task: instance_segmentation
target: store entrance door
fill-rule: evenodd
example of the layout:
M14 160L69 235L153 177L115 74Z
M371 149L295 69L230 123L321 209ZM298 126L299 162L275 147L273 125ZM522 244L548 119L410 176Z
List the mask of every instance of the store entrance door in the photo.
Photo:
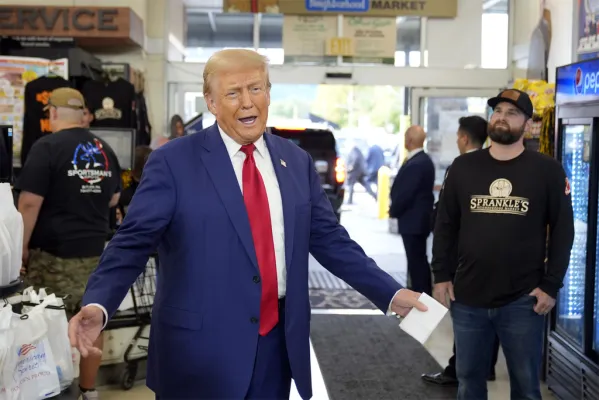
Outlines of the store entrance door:
M411 108L412 124L422 125L427 133L426 151L431 157L436 167L435 176L435 191L439 190L447 168L459 154L456 142L456 135L459 117L474 115L478 115L486 119L490 113L486 103L489 98L496 96L500 89L495 90L483 89L436 89L412 88L411 93Z
M199 114L204 114L204 120L209 120L212 116L212 121L207 121L204 126L210 125L214 122L212 114L208 110L204 100L202 84L173 83L169 83L168 89L169 91L169 102L168 107L169 119L176 114L180 115L185 123L187 123Z

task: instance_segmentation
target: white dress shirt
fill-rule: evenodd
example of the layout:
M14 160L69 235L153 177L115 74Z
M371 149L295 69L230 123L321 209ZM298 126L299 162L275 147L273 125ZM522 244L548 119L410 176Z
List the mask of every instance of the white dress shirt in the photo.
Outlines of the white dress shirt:
M418 148L410 151L409 151L406 157L406 161L412 158L417 154L425 150L422 148Z
M256 147L254 154L255 163L261 175L266 189L270 213L276 264L278 287L278 294L279 298L284 297L286 292L286 275L285 244L284 225L282 201L279 184L266 143L262 135L254 144ZM243 184L242 179L243 165L246 157L245 153L241 151L241 145L236 142L230 137L219 127L219 131L226 147L234 169L241 192L243 193Z

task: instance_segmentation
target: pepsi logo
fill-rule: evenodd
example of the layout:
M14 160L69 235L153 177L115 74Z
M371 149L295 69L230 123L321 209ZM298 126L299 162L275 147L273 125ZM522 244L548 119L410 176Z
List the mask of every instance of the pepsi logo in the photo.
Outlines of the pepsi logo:
M577 94L581 94L582 92L583 87L582 70L579 68L577 68L575 76L574 85L575 83L575 89Z

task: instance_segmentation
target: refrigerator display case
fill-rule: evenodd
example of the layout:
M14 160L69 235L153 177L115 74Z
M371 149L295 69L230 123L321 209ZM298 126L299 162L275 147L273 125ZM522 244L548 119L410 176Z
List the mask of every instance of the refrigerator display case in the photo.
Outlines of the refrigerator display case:
M599 285L599 233L598 229L599 189L599 58L561 67L556 70L556 154L566 173L567 181L564 190L570 190L574 215L575 236L567 272L555 306L548 320L548 336L546 352L546 376L549 389L560 399L599 399L599 316L597 312L599 305L598 289Z

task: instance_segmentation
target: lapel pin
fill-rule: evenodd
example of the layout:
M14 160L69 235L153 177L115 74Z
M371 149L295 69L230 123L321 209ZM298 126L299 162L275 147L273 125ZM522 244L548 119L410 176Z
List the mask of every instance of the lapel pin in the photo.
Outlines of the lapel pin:
M286 167L286 162L285 161L281 159L280 162L283 167Z

